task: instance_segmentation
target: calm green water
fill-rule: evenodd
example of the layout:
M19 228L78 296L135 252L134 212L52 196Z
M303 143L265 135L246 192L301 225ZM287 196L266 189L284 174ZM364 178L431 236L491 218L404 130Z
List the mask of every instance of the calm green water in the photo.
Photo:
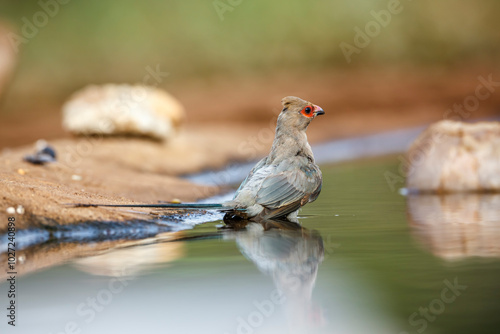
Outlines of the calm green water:
M500 200L497 196L405 197L390 189L384 177L384 171L397 172L396 158L389 158L323 167L324 187L319 199L301 212L300 225L271 223L265 226L254 224L238 231L223 228L220 221L198 225L193 229L159 235L139 243L135 241L114 250L104 251L117 245L111 243L98 252L101 242L69 255L68 259L21 277L18 281L18 326L14 329L6 327L4 318L0 326L2 332L33 333L135 333L139 332L194 333L500 333ZM61 255L53 247L37 251L42 258L26 252L24 266L30 266ZM0 286L1 300L6 300L6 283ZM77 243L66 243L67 247L78 247Z

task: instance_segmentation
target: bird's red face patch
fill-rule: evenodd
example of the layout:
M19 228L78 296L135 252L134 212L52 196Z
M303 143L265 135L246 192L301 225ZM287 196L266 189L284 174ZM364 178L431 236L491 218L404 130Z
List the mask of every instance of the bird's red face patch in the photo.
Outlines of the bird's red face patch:
M306 117L310 118L314 117L314 108L310 106L306 106L301 110L301 114Z
M306 117L311 118L315 117L313 116L321 115L325 114L325 113L322 108L316 105L308 105L301 110L301 114Z

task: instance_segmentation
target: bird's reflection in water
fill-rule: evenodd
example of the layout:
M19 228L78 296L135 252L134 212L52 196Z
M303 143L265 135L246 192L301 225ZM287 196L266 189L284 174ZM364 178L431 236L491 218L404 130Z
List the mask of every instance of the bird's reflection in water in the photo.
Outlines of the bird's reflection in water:
M418 240L436 256L449 260L460 259L472 256L489 257L500 257L500 194L449 194L447 195L412 195L408 197L408 214L412 232Z
M309 230L294 222L286 221L270 220L258 223L242 220L235 221L225 220L226 226L217 232L200 235L201 238L217 238L234 239L239 249L244 256L255 264L260 271L272 278L279 293L280 302L276 307L276 312L282 307L291 329L287 332L302 333L309 333L311 328L321 328L324 323L322 311L312 300L312 295L319 267L324 257L323 241L318 232ZM101 276L132 276L144 274L147 270L159 265L163 267L183 256L185 241L195 239L185 239L181 233L164 233L154 238L146 239L132 243L124 247L82 258L73 260L73 265L79 269L88 273Z
M319 267L324 257L323 240L317 231L307 230L297 223L286 221L269 220L260 223L245 221L225 221L226 225L233 231L233 235L242 254L256 265L259 270L272 278L285 303L283 303L288 321L294 331L298 332L302 329L313 327L321 327L324 323L322 311L312 300L312 294Z

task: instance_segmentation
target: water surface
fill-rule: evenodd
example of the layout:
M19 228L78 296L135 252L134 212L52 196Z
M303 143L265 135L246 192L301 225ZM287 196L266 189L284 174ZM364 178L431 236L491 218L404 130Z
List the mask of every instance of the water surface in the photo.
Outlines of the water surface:
M387 171L397 172L396 158L390 157L322 167L325 185L318 200L301 211L300 225L280 222L244 225L226 229L219 215L210 216L209 222L196 225L170 221L150 226L147 233L115 233L115 238L93 237L51 239L20 251L18 260L25 273L18 280L18 324L14 330L6 325L5 318L1 323L2 332L33 333L131 333L143 332L192 333L498 333L500 305L500 207L498 195L428 196L405 197L390 188L383 175ZM0 287L1 300L6 300L7 286L4 282Z

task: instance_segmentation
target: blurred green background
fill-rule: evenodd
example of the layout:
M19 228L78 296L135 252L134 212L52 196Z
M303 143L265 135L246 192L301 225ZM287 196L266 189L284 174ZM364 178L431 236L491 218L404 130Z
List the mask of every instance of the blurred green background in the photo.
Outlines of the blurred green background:
M114 81L142 81L145 66L158 64L177 81L191 77L208 77L221 74L242 75L280 70L320 70L330 67L344 67L375 66L383 64L455 65L467 62L494 63L498 58L500 47L500 23L497 16L500 11L500 2L495 0L472 1L458 0L401 1L402 13L393 16L390 22L361 53L352 55L352 63L348 65L339 46L341 42L353 44L355 26L362 28L373 19L371 12L387 9L389 1L369 0L335 1L322 0L311 2L300 0L275 1L255 0L248 1L224 0L218 1L232 8L219 16L213 1L147 0L139 2L130 0L112 1L95 0L79 1L73 0L60 5L58 12L28 43L21 45L20 66L15 79L16 88L20 85L29 90L36 88L56 90L64 95L89 82ZM24 16L33 23L33 15L43 9L37 1L2 0L0 18L20 33Z
M61 127L60 112L62 104L74 92L89 84L112 83L141 83L151 68L168 74L157 85L173 94L187 109L188 123L257 122L268 124L282 97L295 94L336 112L322 121L322 140L426 124L443 119L445 111L475 91L478 76L493 75L493 80L500 81L500 23L496 15L500 12L500 2L495 0L472 1L460 0L401 0L306 1L222 0L189 1L173 0L118 1L106 0L34 0L30 1L0 0L0 148L30 143L39 138L53 139L68 136ZM500 95L492 94L470 118L499 117ZM357 48L348 61L340 45ZM374 12L385 17L387 24L376 23ZM386 16L396 3L397 13ZM359 38L357 30L366 33L368 27L368 35ZM20 52L14 51L16 41Z

